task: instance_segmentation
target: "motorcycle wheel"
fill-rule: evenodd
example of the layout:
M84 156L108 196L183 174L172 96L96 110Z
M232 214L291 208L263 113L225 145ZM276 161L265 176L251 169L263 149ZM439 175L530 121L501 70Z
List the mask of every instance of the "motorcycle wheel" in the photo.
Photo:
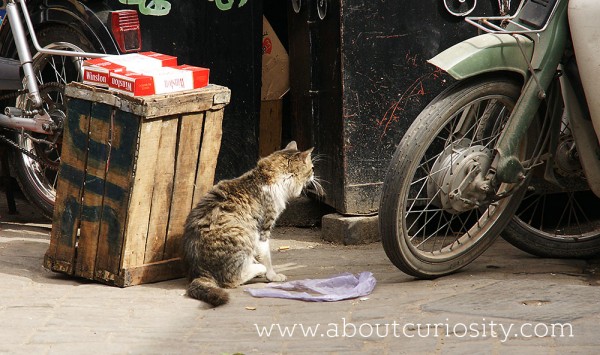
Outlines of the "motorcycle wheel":
M56 194L55 190L58 178L58 167L60 160L63 122L66 117L66 113L64 97L64 85L73 81L81 81L82 77L81 65L84 58L59 56L36 53L33 57L33 65L39 85L52 83L45 90L41 90L44 106L54 121L58 124L59 128L54 135L31 134L31 138L17 134L13 136L14 141L38 159L33 158L15 149L11 150L11 164L13 172L25 197L46 217L52 218ZM96 50L86 37L71 27L53 25L43 28L36 33L39 42L42 47L76 51L88 51L92 52ZM29 107L24 94L16 99L15 107L25 109ZM54 142L51 146L43 141Z
M470 263L488 248L510 220L526 190L517 184L501 184L495 192L509 192L510 196L495 202L482 204L477 207L451 200L449 192L458 186L469 171L479 162L486 172L493 158L493 149L518 98L521 86L507 78L487 77L461 82L443 92L419 114L404 136L393 155L383 186L379 210L379 226L383 247L388 257L397 268L406 273L421 278L433 278L449 274L456 271ZM520 146L518 155L522 157L526 154L527 136Z
M522 250L536 256L556 258L589 258L600 255L600 210L594 206L599 206L600 200L593 192L586 190L587 186L577 154L573 154L574 141L569 129L568 122L563 122L559 142L559 148L555 154L554 173L558 180L565 187L563 191L549 191L542 186L534 188L535 182L524 197L513 218L502 234L503 238L513 245Z

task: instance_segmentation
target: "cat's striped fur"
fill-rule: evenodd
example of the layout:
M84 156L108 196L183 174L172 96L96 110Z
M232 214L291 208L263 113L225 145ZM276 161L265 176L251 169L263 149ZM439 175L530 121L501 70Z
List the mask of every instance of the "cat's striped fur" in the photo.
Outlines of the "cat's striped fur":
M302 152L298 150L295 142L291 142L285 148L259 160L256 167L238 178L221 181L206 194L188 216L183 237L183 252L190 282L188 289L188 295L217 307L229 301L228 293L223 289L236 287L258 276L266 276L267 281L284 281L287 277L274 271L271 262L269 242L270 233L278 216L283 212L289 199L299 196L306 185L311 183L317 184L314 177L311 155L312 148Z

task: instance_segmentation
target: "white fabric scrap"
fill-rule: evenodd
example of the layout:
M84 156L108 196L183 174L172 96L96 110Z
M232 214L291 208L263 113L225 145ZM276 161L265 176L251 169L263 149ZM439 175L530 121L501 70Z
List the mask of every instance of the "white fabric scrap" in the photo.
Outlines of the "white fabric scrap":
M361 297L368 295L372 292L376 284L376 280L371 272L362 272L357 275L349 273L345 273L324 279L308 279L292 281L279 284L270 284L263 288L246 288L245 291L256 297L283 298L317 302L329 302Z

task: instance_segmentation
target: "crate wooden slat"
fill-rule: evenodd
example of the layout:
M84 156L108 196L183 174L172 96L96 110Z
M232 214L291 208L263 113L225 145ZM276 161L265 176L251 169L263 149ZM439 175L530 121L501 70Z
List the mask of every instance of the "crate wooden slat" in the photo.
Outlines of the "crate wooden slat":
M144 259L145 264L162 260L166 242L166 236L169 215L163 212L168 211L171 205L173 186L173 180L175 173L175 164L178 129L178 120L169 119L165 119L162 123L158 154L154 172L155 174L154 178L151 204L152 208L149 220Z
M82 144L73 141L79 139L80 135L74 134L65 134L63 138L63 146L73 147L73 149L63 149L61 156L62 166L60 173L61 178L58 183L61 193L56 195L55 210L60 210L62 218L53 220L52 235L47 255L52 255L52 270L70 274L74 274L75 255L74 251L77 237L77 227L79 223L80 213L79 202L82 198L82 189L85 176L84 172L73 167L78 165L78 162L87 160L87 147L83 148ZM72 110L71 114L79 119L67 121L65 131L88 132L90 120L89 115L81 115L76 110Z
M109 148L104 144L95 144L89 145L87 141L96 142L109 142L111 132L109 128L110 106L92 104L91 109L91 114L87 117L78 112L79 118L89 121L88 131L90 136L69 135L78 140L77 144L83 146L87 143L87 162L83 186L87 189L83 190L82 202L82 206L102 206L104 198L104 192ZM87 208L82 210L80 214L80 234L75 262L75 274L88 278L93 279L95 263L101 229L101 224L97 222L102 220L102 209ZM90 129L89 127L97 127L100 129Z
M167 230L167 241L165 247L165 259L173 258L180 254L181 237L183 233L185 219L186 219L187 206L193 205L193 198L196 182L196 174L198 170L198 162L200 150L200 145L202 141L204 125L194 124L199 120L204 123L204 113L196 114L183 115L181 119L181 131L176 168L176 174L173 185L173 195L179 197L172 200L170 209L171 213ZM215 153L215 147L218 154L219 147L215 144L220 141L220 137L215 138L204 132L204 143L202 151L206 154L208 152ZM204 162L204 166L215 164L214 160L205 155L200 161ZM205 177L203 181L210 181L214 180L214 173L212 177ZM207 167L214 172L215 166ZM186 160L180 157L188 157Z
M193 205L213 184L215 166L221 143L223 110L229 101L230 91L225 87L210 85L206 88L178 93L136 98L77 83L67 85L67 118L65 126L56 201L50 245L44 260L44 266L51 270L123 287L133 285L164 280L183 276L180 245L184 222Z

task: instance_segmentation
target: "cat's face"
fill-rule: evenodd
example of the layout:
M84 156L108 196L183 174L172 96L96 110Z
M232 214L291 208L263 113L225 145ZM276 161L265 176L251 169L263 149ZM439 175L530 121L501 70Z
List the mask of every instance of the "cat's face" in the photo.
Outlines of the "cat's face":
M291 141L283 150L277 151L259 161L259 166L263 171L268 172L271 183L284 180L290 190L292 196L299 196L305 186L314 181L314 168L311 156L312 148L305 151L298 151L295 141Z

